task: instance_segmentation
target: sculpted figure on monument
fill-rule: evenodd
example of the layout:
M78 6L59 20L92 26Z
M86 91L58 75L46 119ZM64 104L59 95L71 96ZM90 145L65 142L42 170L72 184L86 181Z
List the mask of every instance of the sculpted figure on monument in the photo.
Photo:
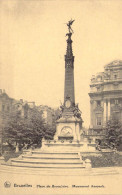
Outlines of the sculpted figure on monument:
M73 33L73 31L71 27L71 26L75 20L70 19L72 20L68 21L67 25L68 27L69 33ZM67 33L66 35L68 35Z
M78 106L78 104L76 104L73 111L74 112L74 116L75 116L80 119L81 119L81 112Z

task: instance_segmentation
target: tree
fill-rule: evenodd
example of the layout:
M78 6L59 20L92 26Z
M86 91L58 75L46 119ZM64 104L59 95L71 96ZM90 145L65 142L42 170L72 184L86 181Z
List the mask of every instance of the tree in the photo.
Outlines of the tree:
M22 117L19 112L17 112L13 111L9 117L6 117L6 124L4 125L3 138L4 142L7 142L10 146L10 144L17 143L15 144L20 146L19 147L22 145L24 146L25 143L31 144L31 145L35 144L37 145L41 144L41 140L44 135L45 130L44 125L44 123L41 117L41 113L39 112L35 109L31 109L30 108L28 117Z
M118 146L121 144L122 130L122 124L118 121L114 119L113 120L109 120L106 125L105 129L106 131L106 138L108 141L109 146L117 147Z
M52 140L56 130L55 123L55 121L52 126L47 125L42 118L42 113L35 108L29 108L28 113L28 115L24 116L22 116L20 111L13 110L9 116L6 115L6 122L4 126L3 137L3 141L8 143L8 145L12 147L16 142L16 146L20 148L20 147L24 147L24 145L32 146L37 147L41 147L41 142L43 137L47 140Z
M47 140L53 140L53 138L55 134L56 130L55 126L49 127L51 126L46 125L45 127L44 138Z

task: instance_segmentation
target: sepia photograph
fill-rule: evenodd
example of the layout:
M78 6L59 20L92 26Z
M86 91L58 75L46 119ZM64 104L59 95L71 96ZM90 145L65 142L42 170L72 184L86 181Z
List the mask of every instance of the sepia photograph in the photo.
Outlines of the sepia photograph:
M66 0L62 1L58 0L0 0L0 195L122 195L122 89L122 0Z

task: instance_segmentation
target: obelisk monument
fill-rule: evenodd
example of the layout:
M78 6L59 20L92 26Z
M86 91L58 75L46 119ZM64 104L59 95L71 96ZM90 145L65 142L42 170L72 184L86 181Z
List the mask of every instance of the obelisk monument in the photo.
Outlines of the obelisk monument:
M67 24L68 28L68 33L65 35L68 37L67 40L67 46L65 58L65 74L64 93L64 102L62 106L61 107L61 115L59 119L57 121L56 129L56 133L54 139L57 140L61 140L66 141L64 140L80 141L80 133L82 125L82 122L81 113L78 107L78 103L76 106L75 102L75 98L74 79L74 58L72 48L72 39L71 39L73 32L71 25L73 24L74 20L70 20Z

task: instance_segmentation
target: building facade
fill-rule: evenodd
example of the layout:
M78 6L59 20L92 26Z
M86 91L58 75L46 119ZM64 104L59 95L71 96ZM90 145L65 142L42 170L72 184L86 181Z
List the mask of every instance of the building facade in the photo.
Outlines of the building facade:
M54 121L54 117L55 113L54 114L54 109L51 109L53 108L46 106L48 105L39 105L41 106L37 106L38 111L42 113L42 117L46 125L52 126Z
M5 90L0 89L0 146L2 142L2 137L3 131L7 118L7 116L8 118L12 110L12 106L14 101L15 100L11 98L6 94Z
M101 134L102 136L103 132L102 130L106 123L107 121L111 119L115 119L121 122L122 122L122 61L118 60L114 61L104 67L104 72L102 72L98 73L95 77L94 74L91 79L90 88L90 94L89 92L90 99L90 119L91 117L90 126L90 130L99 135Z
M14 116L13 117L17 114L23 118L27 118L31 117L32 113L37 113L38 110L37 110L34 102L29 102L21 100L23 99L17 100L16 100L12 98L10 98L6 92L5 91L5 90L0 89L0 145L1 147L2 140L4 129L7 123L10 118L10 117ZM41 119L41 114L40 117Z
M14 101L15 100L11 98L6 94L5 90L0 89L0 118L2 118L2 116L6 115L4 114L9 114L11 112L13 103Z

